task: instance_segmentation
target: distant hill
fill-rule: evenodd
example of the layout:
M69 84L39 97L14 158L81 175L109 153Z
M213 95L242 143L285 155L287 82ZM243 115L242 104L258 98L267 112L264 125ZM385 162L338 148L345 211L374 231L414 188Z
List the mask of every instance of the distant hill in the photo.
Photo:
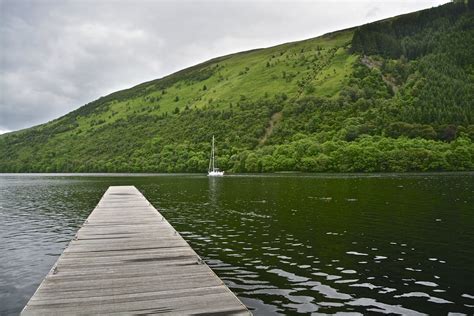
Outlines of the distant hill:
M42 125L0 136L0 172L205 172L207 168L211 136L216 135L219 167L230 172L272 172L276 171L341 172L474 170L474 1L458 2L400 16L302 41L220 57L162 78L102 97L62 117Z

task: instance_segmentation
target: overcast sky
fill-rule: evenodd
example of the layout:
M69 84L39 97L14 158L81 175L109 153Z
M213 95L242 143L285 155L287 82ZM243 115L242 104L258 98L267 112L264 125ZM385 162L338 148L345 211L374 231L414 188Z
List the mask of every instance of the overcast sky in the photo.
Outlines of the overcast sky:
M0 0L0 133L21 129L49 121L109 93L160 77L211 58L235 52L314 37L329 32L400 14L434 6L447 2L442 0L320 1L244 1L204 0L200 1L102 0Z

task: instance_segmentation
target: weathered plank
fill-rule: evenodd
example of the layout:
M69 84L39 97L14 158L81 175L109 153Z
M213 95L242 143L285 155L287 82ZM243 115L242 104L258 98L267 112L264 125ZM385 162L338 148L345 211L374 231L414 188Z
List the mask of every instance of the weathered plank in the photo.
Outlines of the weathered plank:
M164 313L171 315L196 314L206 314L249 315L250 313L240 301L201 259L166 220L146 199L134 186L115 186L109 188L93 211L58 260L23 310L21 315L106 314L115 314L119 315Z

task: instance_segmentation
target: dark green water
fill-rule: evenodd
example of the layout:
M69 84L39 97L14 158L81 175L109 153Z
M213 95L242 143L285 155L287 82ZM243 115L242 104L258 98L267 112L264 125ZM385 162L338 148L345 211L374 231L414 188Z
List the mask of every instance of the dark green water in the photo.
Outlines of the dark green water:
M256 315L273 314L353 312L357 313L444 314L451 312L474 314L474 173L457 174L379 175L305 175L231 176L215 179L195 175L119 176L101 175L0 175L0 315L18 314L109 185L135 185L164 215L225 282Z

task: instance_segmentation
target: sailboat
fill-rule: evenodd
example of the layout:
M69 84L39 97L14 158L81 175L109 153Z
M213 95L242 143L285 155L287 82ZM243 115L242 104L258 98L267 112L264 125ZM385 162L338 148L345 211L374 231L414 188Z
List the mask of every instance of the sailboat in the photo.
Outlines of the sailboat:
M224 175L224 171L219 171L219 169L215 167L215 139L213 135L212 140L212 145L211 154L208 171L208 176L211 177L221 177Z

